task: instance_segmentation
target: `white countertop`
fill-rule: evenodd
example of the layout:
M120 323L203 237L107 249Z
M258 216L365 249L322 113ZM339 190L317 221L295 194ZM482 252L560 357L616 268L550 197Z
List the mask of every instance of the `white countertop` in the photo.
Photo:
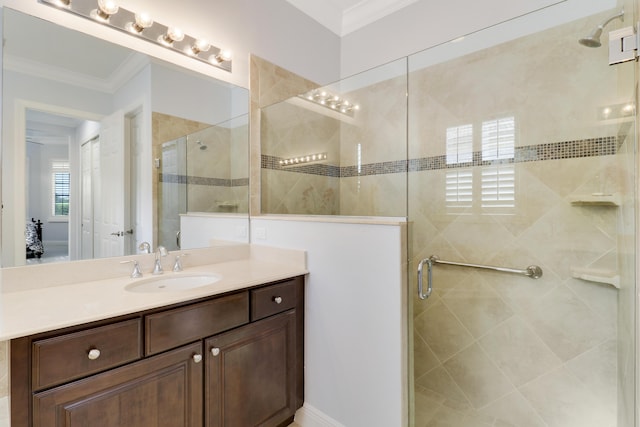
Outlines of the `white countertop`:
M305 252L300 251L245 245L231 257L232 250L209 249L189 251L191 256L184 261L184 271L179 273L172 272L166 261L164 277L198 274L216 274L223 277L214 284L188 290L142 293L127 291L125 286L154 276L148 273L139 279L132 279L121 272L131 270L131 265L120 266L120 261L127 258L74 263L37 270L30 266L17 269L2 269L2 292L0 296L0 341L132 313L223 293L306 274ZM100 265L108 269L110 264L119 276L86 280L81 277L88 272L73 271L79 269L101 271ZM54 285L41 278L54 269L59 272L62 267L68 272L67 284L64 277L56 277ZM143 272L147 272L151 254L135 257L143 260Z

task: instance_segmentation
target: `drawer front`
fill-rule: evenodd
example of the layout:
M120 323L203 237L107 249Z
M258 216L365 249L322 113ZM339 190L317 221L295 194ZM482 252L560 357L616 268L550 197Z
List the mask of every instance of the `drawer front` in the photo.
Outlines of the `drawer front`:
M297 300L296 294L297 284L295 280L272 285L257 289L251 291L251 317L252 321L258 320L290 309L296 306Z
M249 313L248 292L241 292L208 301L145 316L145 351L147 355L154 354L225 331L249 322Z
M142 355L141 346L142 338L141 319L133 319L125 321L68 334L53 338L32 342L32 385L34 390L45 388L98 372L139 359Z

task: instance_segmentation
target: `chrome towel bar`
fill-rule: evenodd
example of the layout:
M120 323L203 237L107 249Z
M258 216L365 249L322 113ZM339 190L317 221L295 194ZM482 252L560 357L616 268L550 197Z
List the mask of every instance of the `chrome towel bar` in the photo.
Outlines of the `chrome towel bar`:
M419 298L423 300L427 299L431 294L433 289L432 276L432 269L434 264L441 264L474 268L483 269L522 275L535 279L540 278L543 274L542 269L536 265L531 265L524 269L517 269L493 266L447 261L440 260L437 256L433 255L428 258L421 260L418 266L418 290ZM427 292L423 293L423 272L425 263L427 266Z

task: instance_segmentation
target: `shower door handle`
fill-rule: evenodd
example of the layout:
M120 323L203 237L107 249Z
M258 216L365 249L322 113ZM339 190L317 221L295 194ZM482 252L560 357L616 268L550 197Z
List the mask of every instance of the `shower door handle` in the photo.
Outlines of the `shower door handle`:
M430 258L426 258L421 260L418 266L418 272L417 276L418 284L418 295L421 300L425 300L431 295L432 291L432 261ZM423 272L425 263L427 266L427 281L428 281L426 294L423 291Z

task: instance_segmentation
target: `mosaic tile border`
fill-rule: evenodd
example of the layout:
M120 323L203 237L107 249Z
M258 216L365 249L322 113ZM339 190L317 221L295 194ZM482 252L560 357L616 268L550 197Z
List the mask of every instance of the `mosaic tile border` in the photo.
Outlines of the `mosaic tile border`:
M338 166L319 164L284 167L279 163L282 158L274 156L262 155L261 164L262 169L278 170L340 178L423 171L481 166L509 163L519 163L600 156L616 154L627 136L611 136L607 137L549 143L519 147L515 148L514 158L502 160L482 160L482 151L473 152L472 161L463 163L447 164L445 155L405 160L391 161L361 165L359 172L357 166Z
M228 179L220 178L215 178L192 176L173 174L160 174L159 178L160 182L166 183L183 184L226 187L240 187L249 185L249 178Z

